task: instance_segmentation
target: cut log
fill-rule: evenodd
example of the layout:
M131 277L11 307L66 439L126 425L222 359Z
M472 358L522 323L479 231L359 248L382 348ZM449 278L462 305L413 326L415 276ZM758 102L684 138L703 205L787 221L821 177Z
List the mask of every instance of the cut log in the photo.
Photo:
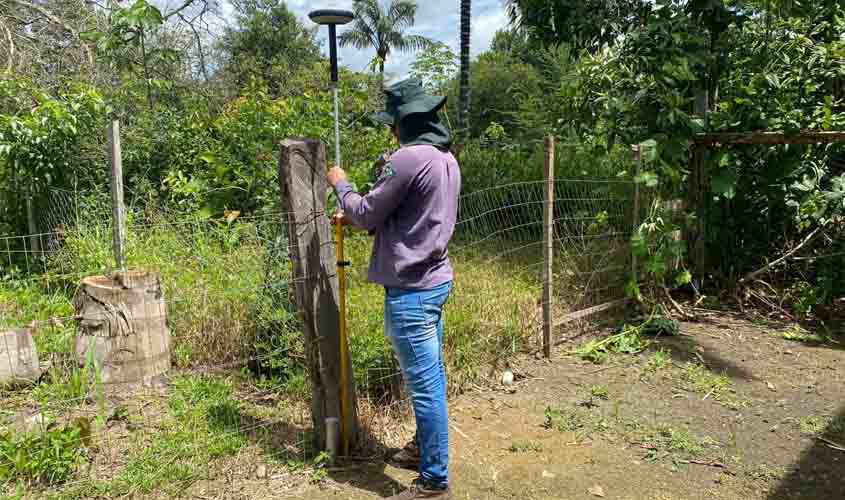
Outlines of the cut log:
M0 385L13 384L24 382L28 383L37 380L41 373L38 358L36 346L30 330L24 329L15 329L11 330L0 331Z
M170 368L170 333L166 321L166 305L159 275L154 273L119 272L110 277L90 277L83 280L75 298L77 329L75 352L81 366L94 360L103 383L150 383L154 377L164 374Z

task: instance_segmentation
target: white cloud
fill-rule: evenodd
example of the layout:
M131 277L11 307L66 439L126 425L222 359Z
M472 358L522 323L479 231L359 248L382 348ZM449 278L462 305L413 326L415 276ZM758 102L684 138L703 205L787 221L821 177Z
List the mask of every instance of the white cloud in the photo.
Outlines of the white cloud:
M472 33L472 51L473 55L477 55L489 49L497 31L507 28L509 20L506 11L501 8L497 10L492 10L485 14L473 20Z

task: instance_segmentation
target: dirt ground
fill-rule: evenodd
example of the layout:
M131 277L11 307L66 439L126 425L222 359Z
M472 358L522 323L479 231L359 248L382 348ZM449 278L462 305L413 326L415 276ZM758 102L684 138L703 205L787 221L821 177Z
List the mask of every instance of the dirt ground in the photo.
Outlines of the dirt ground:
M715 499L772 500L845 499L845 452L819 438L845 435L844 344L835 343L813 345L783 339L784 326L760 325L716 315L682 326L680 336L657 339L652 349L635 356L615 355L606 365L595 365L559 352L551 362L529 358L515 369L519 379L512 388L469 393L452 401L451 461L455 499L550 499L711 500ZM194 484L190 492L193 498L257 499L262 498L314 499L319 498L370 499L387 497L412 480L415 475L375 460L360 462L329 470L328 477L316 484L301 477L274 476L249 482L224 480ZM598 424L565 431L546 425L548 408ZM709 386L688 373L726 375L720 389L704 392ZM669 361L655 368L654 352L665 350ZM702 364L710 370L689 372L691 368ZM397 436L394 445L413 431L409 424L405 436Z

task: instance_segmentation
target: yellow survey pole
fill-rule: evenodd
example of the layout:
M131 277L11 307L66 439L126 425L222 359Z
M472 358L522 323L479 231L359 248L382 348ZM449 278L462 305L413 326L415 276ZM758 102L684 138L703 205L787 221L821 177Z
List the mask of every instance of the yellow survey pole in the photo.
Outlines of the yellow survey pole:
M347 289L346 276L346 268L350 264L345 260L344 245L344 224L342 219L335 219L338 282L339 286L339 326L340 356L340 397L341 403L340 408L341 416L340 420L343 451L344 456L349 456L349 447L350 439L347 420L349 413L348 402L349 378L348 380L349 352L347 337L346 308L346 293Z

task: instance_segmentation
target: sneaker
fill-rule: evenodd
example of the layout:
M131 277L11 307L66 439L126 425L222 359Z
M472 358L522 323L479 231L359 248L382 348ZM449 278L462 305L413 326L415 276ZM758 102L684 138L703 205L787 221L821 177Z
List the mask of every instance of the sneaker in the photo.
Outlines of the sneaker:
M421 460L420 451L415 440L411 440L404 448L390 457L390 463L396 467L417 471L419 468Z
M416 479L410 488L396 495L390 497L386 500L416 500L420 499L433 500L451 500L453 499L450 488L442 489L432 489L427 487L420 481Z

